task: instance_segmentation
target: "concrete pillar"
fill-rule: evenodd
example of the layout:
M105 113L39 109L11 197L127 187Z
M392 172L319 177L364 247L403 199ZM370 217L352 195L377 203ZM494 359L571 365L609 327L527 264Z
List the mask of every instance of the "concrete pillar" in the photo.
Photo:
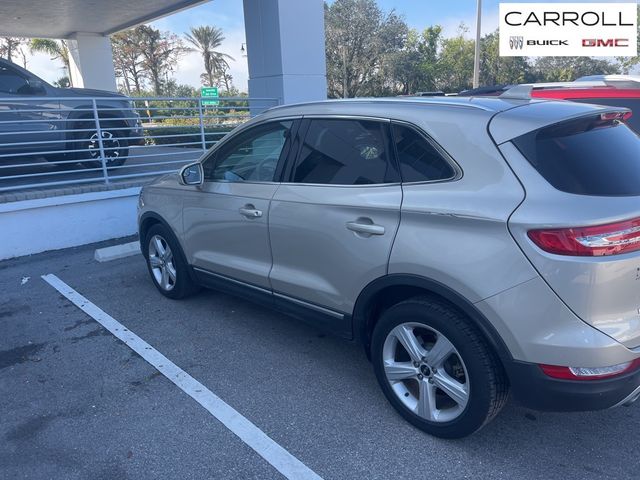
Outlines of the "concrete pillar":
M243 0L249 75L249 97L277 98L283 104L326 99L326 75L324 13L324 0Z
M91 88L112 91L117 91L111 44L109 37L97 34L77 32L68 40L70 63L70 76L74 87Z

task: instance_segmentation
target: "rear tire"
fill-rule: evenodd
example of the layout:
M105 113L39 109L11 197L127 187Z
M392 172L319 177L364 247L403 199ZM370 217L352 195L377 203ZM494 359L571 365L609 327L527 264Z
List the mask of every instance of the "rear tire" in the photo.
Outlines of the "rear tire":
M191 278L188 266L183 252L175 237L169 228L161 224L155 224L148 230L142 244L142 249L152 281L158 290L165 296L172 299L181 299L196 293L200 289Z
M374 330L372 338L372 359L377 379L386 397L402 417L418 428L434 436L444 438L461 438L474 433L495 417L505 404L508 397L508 383L502 366L491 349L465 316L445 301L425 296L411 299L394 305L383 313Z

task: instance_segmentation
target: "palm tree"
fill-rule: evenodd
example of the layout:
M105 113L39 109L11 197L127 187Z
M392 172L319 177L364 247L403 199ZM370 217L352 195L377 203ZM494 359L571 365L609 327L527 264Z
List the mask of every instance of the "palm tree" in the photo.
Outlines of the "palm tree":
M208 26L201 26L197 27L191 27L190 33L185 34L186 40L193 45L189 50L200 52L204 62L205 72L203 75L205 81L209 86L213 86L217 77L221 71L224 71L229 68L227 59L234 60L233 57L215 50L222 44L225 38L222 33L222 30L216 27Z
M66 75L71 80L70 71L70 66L69 51L67 43L65 40L59 40L35 38L30 41L29 46L30 53L37 52L42 52L51 55L51 60L60 60L63 62Z

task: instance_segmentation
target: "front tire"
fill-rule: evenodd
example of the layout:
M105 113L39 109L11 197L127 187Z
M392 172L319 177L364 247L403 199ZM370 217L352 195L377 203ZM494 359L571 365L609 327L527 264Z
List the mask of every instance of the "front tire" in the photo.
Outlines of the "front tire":
M127 133L123 130L120 130L124 125L114 122L110 122L102 120L101 125L102 142L105 155L106 168L112 168L122 166L127 159L129 153ZM102 164L98 132L94 129L96 124L90 123L82 123L79 128L86 131L81 131L76 134L73 149L82 151L77 152L77 158L85 168L101 168Z
M374 330L372 338L372 358L377 379L387 399L402 416L413 425L432 435L443 438L461 438L476 432L492 419L503 407L508 397L508 383L501 364L481 336L471 325L466 317L445 301L428 297L417 297L392 306L383 313Z
M172 299L181 299L196 293L199 289L190 276L187 263L180 247L172 232L165 226L161 224L151 226L145 237L143 245L143 252L152 281L158 290L165 296Z

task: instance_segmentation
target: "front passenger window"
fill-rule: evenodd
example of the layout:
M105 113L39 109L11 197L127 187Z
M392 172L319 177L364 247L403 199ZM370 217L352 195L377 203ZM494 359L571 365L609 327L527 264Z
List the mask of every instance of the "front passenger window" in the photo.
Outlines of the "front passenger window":
M24 94L28 89L29 84L26 79L11 69L4 66L0 65L0 93L15 94Z
M255 182L273 182L277 165L281 155L292 125L293 121L282 121L264 124L252 128L240 134L205 161L203 165L206 181Z

